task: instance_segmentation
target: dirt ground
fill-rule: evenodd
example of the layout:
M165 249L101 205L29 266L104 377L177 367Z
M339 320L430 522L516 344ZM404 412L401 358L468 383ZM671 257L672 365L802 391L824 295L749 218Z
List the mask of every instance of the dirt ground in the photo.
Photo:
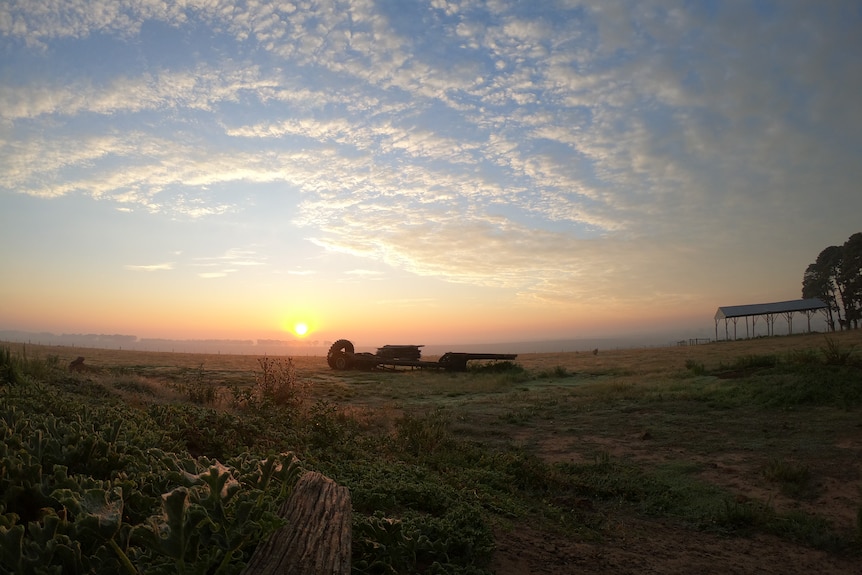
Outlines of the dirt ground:
M862 573L862 558L837 558L824 552L796 545L773 536L731 537L703 532L664 520L648 520L615 510L609 517L610 528L599 542L576 541L522 524L515 527L495 531L497 547L491 569L498 575L645 574L678 575L701 574L727 575L732 574L794 575L823 574L846 575ZM743 499L749 496L771 501L774 508L791 507L797 503L754 482L746 483L743 478L744 455L726 457L703 475L705 480L730 487ZM860 493L858 482L832 484L815 503L819 515L846 522L854 520ZM571 438L556 437L540 441L542 457L550 461L570 460L572 453L565 448L571 444ZM603 441L613 457L631 456L636 451L624 445L615 446ZM639 438L632 438L636 446ZM662 457L653 453L650 457Z
M862 564L852 560L838 560L822 552L799 547L772 537L730 538L684 529L663 522L624 517L620 519L616 533L598 543L582 543L551 537L547 534L522 527L498 534L497 549L492 568L497 575L554 575L589 574L641 575L650 574L673 575L709 574L721 575L738 574L790 575L799 574L859 574L862 570Z
M642 574L761 574L765 575L862 574L862 557L839 557L771 536L732 537L701 531L664 519L649 520L617 510L609 514L610 529L599 542L577 541L525 525L497 530L497 548L492 568L497 575ZM818 481L818 497L801 501L784 495L776 487L765 484L758 470L762 462L745 447L723 449L719 452L702 455L681 449L679 445L662 446L644 431L650 413L633 413L629 433L610 431L601 435L591 435L601 424L594 421L586 435L575 431L584 421L555 421L520 427L511 437L514 443L531 446L546 462L582 461L586 446L600 449L613 457L653 463L687 458L705 468L698 477L735 493L738 501L766 501L777 511L798 510L815 513L837 525L854 527L862 493L862 421L857 410L835 427L834 447L842 456ZM585 354L533 354L518 358L529 367L562 365L578 371L594 366L613 364L636 369L647 378L650 371L663 372L669 368L670 354L638 350L624 350L600 353L595 358ZM806 424L828 426L830 422L812 420L790 413L769 423L768 428L747 430L751 434L773 435L791 444L793 436L805 437ZM708 364L717 362L716 345L678 351L683 356ZM795 346L792 338L774 338L757 353L780 353ZM745 353L745 344L730 343L731 353ZM847 342L858 342L858 334Z

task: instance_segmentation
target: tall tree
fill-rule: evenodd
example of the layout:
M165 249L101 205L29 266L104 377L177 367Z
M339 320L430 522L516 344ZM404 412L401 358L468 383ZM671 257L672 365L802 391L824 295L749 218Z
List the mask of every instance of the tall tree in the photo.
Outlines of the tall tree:
M826 312L829 331L835 331L835 322L833 312L837 311L838 309L834 296L831 292L829 283L827 277L821 273L816 263L811 263L807 267L803 277L802 293L802 297L806 299L817 298L827 304Z
M808 266L803 277L802 298L818 298L827 304L827 318L829 329L834 331L835 323L833 312L837 314L838 322L843 329L844 322L840 313L843 306L843 299L838 289L837 278L841 266L842 248L838 246L829 246L820 253L815 262Z
M862 232L851 235L842 247L841 265L837 281L843 289L843 295L845 311L845 318L848 324L852 322L854 328L858 328L860 319L862 319Z

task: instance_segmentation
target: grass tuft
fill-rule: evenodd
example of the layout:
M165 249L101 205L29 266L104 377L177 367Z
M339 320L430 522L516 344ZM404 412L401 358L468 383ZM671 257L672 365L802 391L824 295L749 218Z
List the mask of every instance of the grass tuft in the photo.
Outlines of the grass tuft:
M855 346L843 346L837 339L826 337L825 343L821 348L821 352L827 365L847 365L852 363L854 359Z
M536 377L539 379L562 379L575 376L575 372L570 372L566 367L558 365L550 369L541 370L536 373Z
M814 493L812 475L809 466L793 462L783 458L774 458L767 463L762 472L763 476L771 482L778 483L783 494L796 499L813 497Z
M701 376L706 374L707 372L706 368L703 362L699 362L691 359L687 359L685 365L687 369L697 376Z

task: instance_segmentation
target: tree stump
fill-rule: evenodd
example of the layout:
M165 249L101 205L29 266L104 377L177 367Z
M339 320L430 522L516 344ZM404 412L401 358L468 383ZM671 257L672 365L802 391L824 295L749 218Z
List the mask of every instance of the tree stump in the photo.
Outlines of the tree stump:
M302 475L289 499L280 508L279 515L287 521L286 525L271 535L269 539L259 545L242 574L245 575L349 575L351 571L352 525L352 508L349 490L319 473L310 471Z
M89 367L84 365L85 358L82 356L78 356L75 360L71 361L68 367L69 371L85 371L86 367Z
M73 372L86 373L102 373L102 368L84 364L85 358L82 356L78 356L75 360L71 361L68 367L69 371Z

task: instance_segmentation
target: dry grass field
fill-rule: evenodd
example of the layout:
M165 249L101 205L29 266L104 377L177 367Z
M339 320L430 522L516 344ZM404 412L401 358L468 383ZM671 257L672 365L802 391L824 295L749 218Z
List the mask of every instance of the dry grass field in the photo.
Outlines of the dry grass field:
M326 402L370 434L387 435L404 415L440 417L454 437L492 450L523 449L572 477L607 469L600 482L584 484L583 491L544 495L560 515L510 519L503 514L494 518L495 550L490 568L500 575L590 573L862 573L862 407L856 399L862 386L862 329L827 335L811 334L681 347L605 350L592 353L520 354L516 370L477 369L463 374L421 370L342 372L330 370L323 357L293 357L297 377L306 383L312 399ZM82 355L94 378L137 377L156 390L145 398L126 391L128 402L183 400L171 383L196 377L217 388L251 386L260 363L254 356L182 354L33 346L2 344L16 353L57 357L62 366ZM842 364L842 389L822 397L806 386L810 366L831 358ZM224 394L215 394L214 406L230 410ZM709 526L718 505L723 524ZM776 364L803 367L786 372L775 369ZM830 382L819 384L825 394Z

